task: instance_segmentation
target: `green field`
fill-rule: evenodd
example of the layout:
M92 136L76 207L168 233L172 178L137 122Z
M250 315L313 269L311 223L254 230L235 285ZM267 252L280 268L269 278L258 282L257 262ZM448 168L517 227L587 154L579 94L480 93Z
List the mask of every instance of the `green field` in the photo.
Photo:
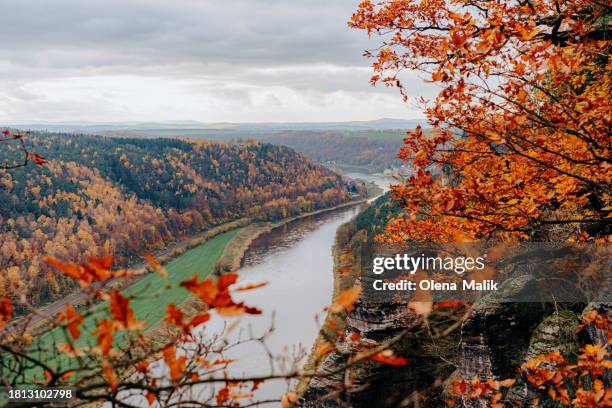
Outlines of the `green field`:
M148 330L154 326L163 319L167 305L171 303L179 305L189 296L189 292L177 285L195 274L203 278L210 274L215 264L222 254L227 244L235 237L240 229L236 229L219 235L199 246L189 250L164 266L169 274L167 279L162 278L158 273L151 273L123 290L123 294L136 297L129 303L136 315L137 319L146 323ZM77 347L96 346L96 340L91 334L96 325L97 321L106 317L107 311L107 304L103 303L94 310L88 311L86 319L81 328L81 336L75 344ZM33 349L45 350L49 354L54 354L55 345L67 342L66 334L63 329L58 328L36 339L33 344ZM56 364L61 363L60 359L51 358ZM121 341L121 336L117 335L115 339L117 343ZM85 316L86 311L80 310Z

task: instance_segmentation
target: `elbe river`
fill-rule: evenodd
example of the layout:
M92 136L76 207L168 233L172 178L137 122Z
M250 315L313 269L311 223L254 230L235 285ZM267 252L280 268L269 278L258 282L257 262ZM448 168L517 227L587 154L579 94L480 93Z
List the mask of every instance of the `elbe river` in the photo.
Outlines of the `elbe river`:
M298 367L302 367L316 340L320 326L325 318L325 309L331 302L333 290L333 266L332 249L337 228L357 215L361 206L354 206L300 219L266 233L254 241L245 255L242 266L239 270L241 284L266 281L269 285L251 291L236 293L234 297L236 301L245 301L247 305L263 309L263 315L243 316L226 336L229 342L250 337L260 337L273 327L273 331L266 336L265 347L260 342L249 342L232 347L222 358L236 360L230 365L228 375L235 377L264 376L273 373L280 374L292 369L291 360L298 359ZM276 380L263 382L253 396L257 400L276 400L295 385L295 381ZM228 330L228 321L215 316L199 329L208 337ZM355 173L346 173L348 177L370 180L386 190L390 180L381 176ZM205 389L194 390L194 400L210 398L210 386ZM133 396L128 398L130 404L149 406L144 399ZM278 401L264 406L279 406ZM269 353L275 356L271 361Z

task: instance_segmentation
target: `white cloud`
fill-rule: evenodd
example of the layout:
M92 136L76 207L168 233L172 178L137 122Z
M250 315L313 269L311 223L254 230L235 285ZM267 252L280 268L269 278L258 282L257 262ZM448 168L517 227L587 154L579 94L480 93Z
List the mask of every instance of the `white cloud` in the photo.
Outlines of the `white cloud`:
M350 30L345 24L358 1L336 0L310 0L306 2L291 2L276 0L234 0L230 1L194 0L155 1L133 0L78 1L58 0L51 2L28 0L12 2L0 0L3 22L0 26L0 86L4 91L0 96L0 121L111 121L170 120L233 121L312 121L363 120L384 117L417 117L419 112L402 103L396 90L369 87L368 81L371 74L368 62L360 56L363 49L373 46L363 33ZM414 96L431 92L414 76Z

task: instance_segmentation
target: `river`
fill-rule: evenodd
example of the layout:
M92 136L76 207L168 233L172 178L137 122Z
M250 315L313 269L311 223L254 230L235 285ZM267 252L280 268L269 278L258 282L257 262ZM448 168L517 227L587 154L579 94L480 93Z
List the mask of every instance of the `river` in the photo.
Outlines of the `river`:
M255 316L243 316L227 337L230 342L250 336L260 337L273 325L274 330L265 338L266 349L259 343L244 343L232 348L222 357L236 360L230 367L229 376L263 376L273 372L279 374L290 370L295 367L302 368L318 334L320 321L324 319L326 306L330 304L333 291L333 266L332 249L337 228L357 215L361 206L353 206L296 220L263 235L254 241L245 255L242 266L239 270L241 283L267 281L268 285L262 288L234 295L235 299L262 309L264 314ZM263 382L255 394L255 400L277 399L296 383L282 380ZM227 321L214 315L211 320L200 328L207 336L223 332L227 327ZM351 173L350 177L371 180L387 190L385 180L382 176ZM275 356L272 365L268 352ZM278 402L265 406L279 406ZM297 364L291 365L290 360Z

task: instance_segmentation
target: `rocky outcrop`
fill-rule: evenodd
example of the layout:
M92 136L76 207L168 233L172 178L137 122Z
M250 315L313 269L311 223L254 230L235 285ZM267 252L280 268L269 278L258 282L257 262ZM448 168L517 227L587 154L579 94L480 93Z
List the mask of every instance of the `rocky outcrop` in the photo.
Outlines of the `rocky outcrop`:
M581 322L577 314L568 310L564 310L555 312L544 320L535 330L533 334L528 348L523 359L522 364L540 355L558 351L569 361L575 360L579 347L576 330ZM514 407L521 407L530 405L531 401L538 396L538 392L531 387L523 380L519 379L509 391L506 397L507 403Z
M411 357L410 365L402 367L393 367L373 361L360 363L339 374L314 378L310 383L301 401L301 406L312 408L326 408L346 406L358 408L397 406L401 400L405 399L418 382L426 380L427 374L422 372L423 362L416 361ZM348 315L346 320L348 333L356 332L360 334L362 341L376 343L383 342L392 338L405 330L418 329L422 322L414 312L403 303L390 300L389 302L372 301L362 297ZM347 344L340 344L338 352L330 353L322 363L319 369L323 372L331 372L344 364L346 360L344 356L350 354L350 350L342 350ZM396 354L401 355L412 346L408 340L395 349Z
M516 301L524 297L525 292L537 290L538 286L532 276L524 275L512 279L503 283L498 292L481 299L475 306L471 314L462 325L459 349L459 374L461 378L470 379L474 377L502 379L512 376L521 359L522 355L529 345L531 334L536 325L551 311L551 305L543 303L524 303Z
M347 316L347 324L351 331L359 332L363 338L369 339L375 341L383 341L392 337L402 331L420 325L421 321L412 309L408 308L406 303L399 302L391 300L388 302L371 302L366 299L362 298L355 306L354 310Z

